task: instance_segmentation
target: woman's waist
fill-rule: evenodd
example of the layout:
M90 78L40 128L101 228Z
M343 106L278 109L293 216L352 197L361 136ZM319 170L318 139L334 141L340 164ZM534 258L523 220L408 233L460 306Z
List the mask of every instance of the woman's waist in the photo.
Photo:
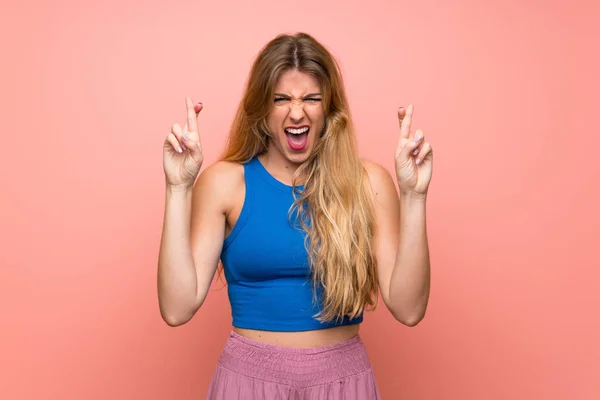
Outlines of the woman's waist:
M364 345L359 336L346 327L335 327L324 333L300 332L300 336L293 338L290 332L283 332L281 337L274 339L276 332L269 332L242 330L243 334L249 334L252 338L239 334L236 330L232 331L219 359L219 367L243 375L292 386L299 389L334 382L348 377L371 372L372 368ZM318 335L320 338L307 339L313 335ZM264 343L273 339L277 344ZM324 343L332 343L327 345L313 346ZM351 339L338 341L347 337ZM312 347L299 347L303 345Z
M299 331L271 331L234 327L234 332L244 337L264 344L290 348L312 348L335 345L348 341L354 338L358 335L360 324L356 324L339 326L329 328Z

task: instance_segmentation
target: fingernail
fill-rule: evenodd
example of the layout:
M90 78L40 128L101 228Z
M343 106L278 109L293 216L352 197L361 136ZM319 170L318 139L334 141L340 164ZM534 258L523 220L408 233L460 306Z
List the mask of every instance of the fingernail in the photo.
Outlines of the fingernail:
M422 136L422 131L419 129L418 131L417 129L414 140L415 142L419 142L421 139L423 135Z
M418 159L416 160L416 164L418 164L422 161L419 159Z
M414 150L412 154L415 155L417 155L419 151L419 149L418 148Z
M182 136L183 140L187 142L188 140L189 142L189 139L185 133L183 133Z
M183 150L187 150L187 147L186 146L182 144L181 147Z
M401 107L400 106L399 111L403 111L404 109L405 108Z

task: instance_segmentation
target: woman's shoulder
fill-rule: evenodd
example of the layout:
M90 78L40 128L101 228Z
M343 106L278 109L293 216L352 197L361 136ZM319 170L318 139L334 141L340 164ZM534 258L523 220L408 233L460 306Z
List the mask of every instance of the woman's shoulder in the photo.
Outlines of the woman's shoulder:
M244 167L242 163L229 161L217 161L205 168L200 174L194 188L194 195L202 199L211 198L215 198L225 203L234 198L237 191L244 188Z
M391 175L387 169L380 164L376 162L363 158L360 159L361 163L363 167L367 173L370 180L373 181L387 180L387 179L391 178Z
M368 181L367 181L376 193L386 192L390 192L392 190L396 191L394 180L391 173L383 166L376 162L362 158L361 161L363 167L367 173L365 178L368 178Z
M236 177L243 176L243 164L239 162L219 160L210 165L202 171L201 176L204 174L210 177L219 177L227 179L235 179Z

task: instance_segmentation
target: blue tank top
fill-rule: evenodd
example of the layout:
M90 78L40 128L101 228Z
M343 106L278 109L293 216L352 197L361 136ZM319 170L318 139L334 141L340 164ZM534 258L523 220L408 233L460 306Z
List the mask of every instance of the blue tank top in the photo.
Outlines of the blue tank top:
M308 256L305 246L305 234L298 223L288 217L288 213L294 201L293 188L275 179L264 167L259 159L255 157L244 165L245 185L245 194L244 203L239 217L231 232L225 239L221 256L228 287L228 294L232 310L233 326L241 328L275 331L305 331L360 323L363 319L363 315L351 320L347 318L340 322L320 322L313 316L321 310L321 291L317 290L317 303L313 301L313 288Z

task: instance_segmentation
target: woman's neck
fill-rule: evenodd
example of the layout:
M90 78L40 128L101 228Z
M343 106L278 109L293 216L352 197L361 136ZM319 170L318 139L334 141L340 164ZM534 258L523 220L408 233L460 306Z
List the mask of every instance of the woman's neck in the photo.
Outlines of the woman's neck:
M287 185L292 185L294 174L300 165L292 162L284 157L276 150L274 150L258 156L259 160L267 171L278 180ZM295 183L300 186L303 182L299 180Z

